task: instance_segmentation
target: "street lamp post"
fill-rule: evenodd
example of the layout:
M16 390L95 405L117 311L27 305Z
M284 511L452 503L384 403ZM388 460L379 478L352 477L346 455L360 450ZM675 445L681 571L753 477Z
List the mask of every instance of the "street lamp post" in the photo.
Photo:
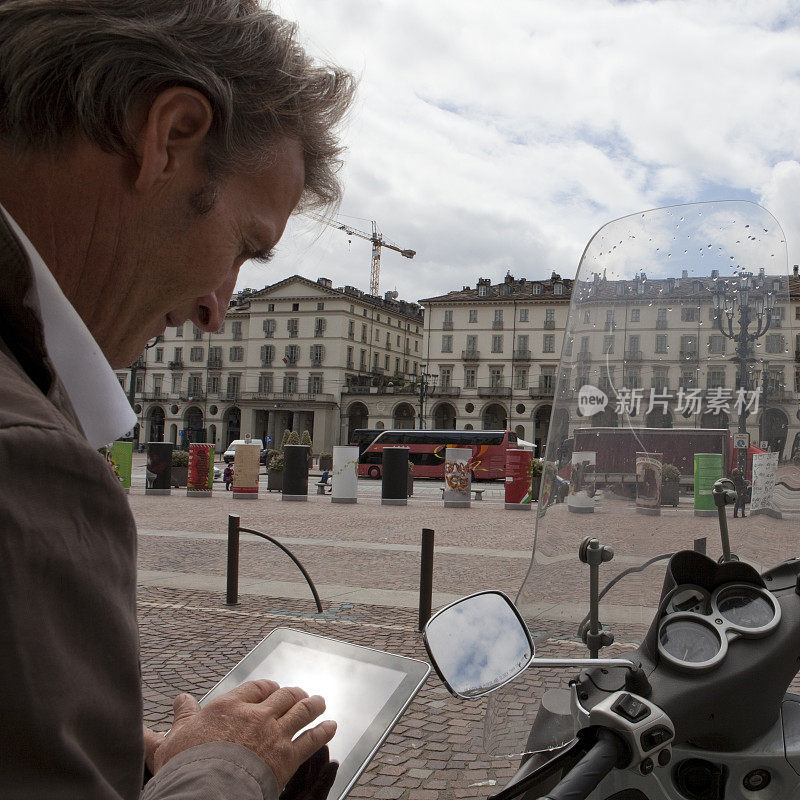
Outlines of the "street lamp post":
M738 388L742 390L747 388L749 384L747 372L749 364L755 360L752 356L754 342L765 335L770 328L775 299L774 294L765 290L763 280L754 282L752 273L742 273L736 280L730 281L719 280L714 295L716 327L722 335L735 342L735 356L733 360L738 364ZM749 413L747 404L739 400L738 433L747 433L747 418ZM742 447L737 454L737 466L741 474L745 475L747 452ZM738 315L737 329L734 328L734 319Z

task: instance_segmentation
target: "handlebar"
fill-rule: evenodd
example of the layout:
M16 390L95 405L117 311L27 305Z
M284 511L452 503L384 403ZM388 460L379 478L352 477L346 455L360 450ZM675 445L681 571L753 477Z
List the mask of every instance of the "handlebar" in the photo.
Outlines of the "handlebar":
M539 798L539 800L584 800L598 786L601 781L618 763L623 754L623 743L617 735L605 729L599 729L597 743L589 751L564 777L546 796Z

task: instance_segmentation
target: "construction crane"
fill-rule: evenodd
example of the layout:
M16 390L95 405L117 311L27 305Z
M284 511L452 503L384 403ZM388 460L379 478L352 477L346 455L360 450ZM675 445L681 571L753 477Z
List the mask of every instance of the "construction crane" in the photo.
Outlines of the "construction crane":
M385 247L400 253L404 257L411 259L416 255L416 251L402 248L384 238L377 228L377 223L372 220L372 234L364 232L338 221L313 212L308 212L306 216L345 232L349 235L364 239L372 243L372 258L370 278L370 294L377 297L379 289L380 265L381 247Z

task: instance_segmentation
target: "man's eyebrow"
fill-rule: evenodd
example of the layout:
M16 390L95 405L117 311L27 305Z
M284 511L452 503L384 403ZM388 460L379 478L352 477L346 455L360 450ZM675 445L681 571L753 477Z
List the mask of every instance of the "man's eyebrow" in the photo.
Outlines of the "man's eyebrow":
M260 250L249 254L248 259L260 264L265 264L271 261L275 254L275 248L268 250Z

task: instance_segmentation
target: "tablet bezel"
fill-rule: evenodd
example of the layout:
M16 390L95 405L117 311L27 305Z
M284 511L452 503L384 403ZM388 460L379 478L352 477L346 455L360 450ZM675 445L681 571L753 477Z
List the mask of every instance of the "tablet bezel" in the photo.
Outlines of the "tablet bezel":
M266 636L213 687L200 700L201 706L246 681L253 679L252 672L283 642L401 672L404 676L368 727L340 764L335 781L328 795L328 800L340 800L345 797L368 765L383 742L421 688L430 672L430 665L423 661L393 654L360 645L288 628L277 627Z

